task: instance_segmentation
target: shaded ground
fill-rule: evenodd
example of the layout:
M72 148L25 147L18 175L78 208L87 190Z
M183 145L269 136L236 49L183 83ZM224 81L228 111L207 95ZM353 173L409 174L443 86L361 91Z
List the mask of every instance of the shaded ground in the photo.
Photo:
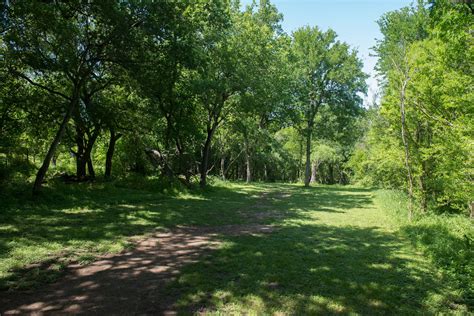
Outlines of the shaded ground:
M190 314L194 313L215 314L332 314L344 313L371 314L414 314L450 311L451 293L436 270L393 230L390 218L373 202L373 191L349 187L320 187L306 189L296 186L275 184L250 186L236 185L219 188L205 195L157 201L150 197L141 202L133 199L115 204L94 204L90 214L99 218L108 212L131 221L103 223L99 243L111 232L126 234L118 228L137 222L138 214L146 220L142 227L163 226L146 238L136 238L135 247L116 255L107 255L88 265L70 264L64 276L56 282L28 292L14 291L0 292L0 311L6 313L53 312L99 314ZM68 238L54 230L50 236L45 232L44 238ZM80 228L72 225L65 229L73 231Z
M182 227L155 234L142 240L137 241L134 249L117 255L104 256L90 265L83 266L78 264L68 266L68 274L59 281L38 291L23 294L13 293L6 294L1 301L5 315L11 314L57 312L63 313L114 314L130 315L137 314L174 314L173 298L163 294L163 289L168 282L175 279L184 265L194 263L206 251L217 247L216 235L225 233L230 235L268 233L272 231L272 227L267 225L234 225L214 228Z

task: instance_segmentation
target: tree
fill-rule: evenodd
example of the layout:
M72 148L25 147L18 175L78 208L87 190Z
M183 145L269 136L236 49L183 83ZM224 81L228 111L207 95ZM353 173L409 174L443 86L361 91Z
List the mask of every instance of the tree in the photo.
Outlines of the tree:
M376 109L375 122L369 129L366 138L358 147L356 155L361 170L356 172L360 174L363 170L376 181L392 187L399 185L400 179L396 175L402 160L407 178L405 182L411 203L409 214L410 219L418 205L421 212L426 212L430 209L441 211L466 210L472 190L472 168L467 166L472 163L470 156L473 144L469 142L471 130L470 125L473 100L472 92L468 87L472 86L472 69L469 65L472 58L472 36L470 32L473 24L472 13L468 6L447 1L439 1L433 6L426 6L426 2L420 2L417 6L404 8L398 11L387 13L379 22L383 36L374 49L379 57L378 68L383 80L383 94L380 108Z
M292 107L296 114L296 123L305 136L306 142L305 156L306 156L304 184L309 187L311 175L311 146L316 116L322 105L349 107L360 104L362 100L358 94L364 92L366 88L365 80L366 76L362 71L362 64L354 50L350 50L349 46L336 40L336 34L332 29L322 33L318 28L303 27L293 33L292 54L292 61L294 65L294 99Z
M33 193L38 193L56 149L64 134L68 123L74 112L78 110L83 90L89 82L94 80L97 74L103 72L116 52L127 51L123 44L127 43L126 35L141 22L138 17L131 14L127 3L116 3L112 1L97 1L84 3L80 1L46 3L34 1L17 1L6 9L8 17L5 38L7 59L11 62L8 66L11 73L32 85L62 99L62 119L35 179Z

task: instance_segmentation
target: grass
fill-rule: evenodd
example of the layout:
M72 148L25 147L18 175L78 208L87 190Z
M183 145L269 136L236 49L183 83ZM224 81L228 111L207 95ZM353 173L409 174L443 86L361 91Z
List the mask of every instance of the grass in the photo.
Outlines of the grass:
M404 208L395 198L386 192L347 186L321 186L305 189L298 185L282 184L258 184L218 183L208 191L173 191L165 195L154 193L151 186L140 187L109 183L101 184L59 185L49 188L43 198L36 201L12 199L2 204L0 234L0 286L10 290L34 287L59 277L68 261L90 262L99 254L117 252L129 246L128 237L147 233L158 227L172 227L180 225L214 226L253 223L271 224L278 228L273 233L239 236L220 236L221 246L198 262L185 267L176 280L168 285L163 294L175 299L179 310L184 313L197 310L211 314L309 314L313 313L404 314L468 312L468 305L463 298L465 293L449 274L441 273L431 255L424 255L413 245L417 243L409 233L406 226L393 211L394 207Z
M407 217L407 202L405 196L402 194L386 190L380 190L377 195L377 199L384 209L388 210L392 218L396 219L401 234L411 241L412 245L421 251L439 268L454 281L454 287L458 289L461 304L465 304L474 307L474 229L472 220L463 215L455 214L446 214L438 215L430 213L421 216L417 216L413 222L408 222Z

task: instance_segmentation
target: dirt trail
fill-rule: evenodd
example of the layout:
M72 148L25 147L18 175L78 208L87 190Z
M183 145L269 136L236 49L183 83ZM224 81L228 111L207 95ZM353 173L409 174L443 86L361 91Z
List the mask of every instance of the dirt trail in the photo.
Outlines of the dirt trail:
M219 242L218 235L233 235L271 233L275 226L258 224L259 220L278 214L262 210L269 207L270 193L264 192L255 204L247 207L251 212L239 212L243 217L250 218L254 224L236 225L228 225L216 227L181 227L159 232L137 241L133 250L113 255L103 256L93 263L85 266L77 264L68 265L66 275L56 282L34 291L24 292L0 293L0 315L29 314L39 315L52 313L57 314L103 314L138 315L151 314L174 315L174 303L177 298L168 296L163 290L167 283L174 280L184 266L198 261L202 255L218 246Z
M123 315L150 314L174 314L173 305L175 298L166 296L161 292L167 282L173 280L183 266L197 261L202 254L218 246L218 234L245 234L268 233L273 230L273 226L263 225L229 225L218 227L181 227L166 231L156 233L152 236L137 242L133 250L115 255L103 256L97 261L87 266L75 265L69 265L67 275L55 283L45 286L41 289L30 293L13 293L4 295L0 301L2 315L23 314L32 314L39 315L47 313L64 314L119 314Z

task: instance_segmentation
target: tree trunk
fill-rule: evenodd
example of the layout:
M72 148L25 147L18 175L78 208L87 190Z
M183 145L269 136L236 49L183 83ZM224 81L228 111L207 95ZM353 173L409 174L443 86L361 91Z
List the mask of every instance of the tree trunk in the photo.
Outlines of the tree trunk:
M268 164L264 163L264 181L268 181L268 174L267 165Z
M311 178L310 183L316 183L317 181L317 172L318 164L315 160L312 164L311 169Z
M116 143L122 135L120 134L116 134L114 130L110 129L110 134L109 143L106 155L105 171L105 175L103 176L107 179L110 179L111 176L112 166L113 157Z
M223 181L226 181L225 168L225 158L223 155L221 158L220 165L221 177Z
M408 215L410 222L413 217L413 179L411 170L409 149L407 136L406 133L406 124L405 101L405 95L406 87L408 83L408 79L405 79L402 84L400 95L400 104L401 126L401 134L404 147L405 157L405 166L407 170L407 175L409 187L408 186L409 202L409 211Z
M206 187L207 183L207 177L210 149L213 135L217 126L218 125L214 125L214 126L208 128L207 131L207 136L203 149L201 162L200 169L200 187L202 188Z
M77 143L76 168L76 175L78 180L84 180L86 177L86 171L88 171L91 178L95 178L95 174L92 163L91 155L94 144L99 135L99 128L96 128L92 134L87 133L83 132L84 131L77 127L77 135L76 139ZM88 139L86 138L86 134L88 134Z
M331 162L330 164L329 162L328 167L329 184L335 184L334 173L334 166Z
M308 121L308 126L306 138L306 155L305 172L304 187L309 187L311 175L311 142L312 128L312 124Z
M80 89L76 88L73 94L73 96L66 113L65 114L58 130L50 146L41 166L36 175L32 193L36 195L40 192L42 183L48 170L51 160L54 154L56 149L62 138L65 132L68 123L71 117L74 110L78 103L79 94L79 90Z
M245 162L246 168L245 173L246 183L248 183L252 182L252 178L251 159L251 155L248 140L246 134L245 137L245 145L244 143L245 149Z
M297 171L297 178L298 180L301 179L301 168L303 164L304 149L303 148L303 139L302 137L299 141L299 157L298 162L299 160L299 165Z
M89 175L91 179L95 179L95 171L93 165L92 158L90 153L87 160L87 167Z
M76 140L77 151L76 152L76 177L78 181L83 180L86 176L86 169L87 159L85 151L86 151L85 147L85 134L84 130L80 127L80 123L77 118L81 114L76 113Z
M250 183L252 180L251 160L250 154L247 151L246 154L246 183Z
M88 159L86 158L84 153L83 153L76 155L76 176L78 181L84 180L86 176L87 165L87 161Z

